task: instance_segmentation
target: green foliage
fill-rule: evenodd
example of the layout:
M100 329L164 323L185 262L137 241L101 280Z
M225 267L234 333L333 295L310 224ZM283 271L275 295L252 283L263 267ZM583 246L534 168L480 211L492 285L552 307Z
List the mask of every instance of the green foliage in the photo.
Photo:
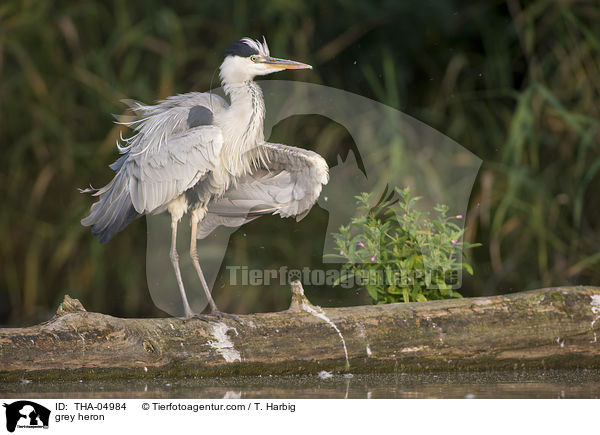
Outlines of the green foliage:
M420 198L411 196L410 188L396 189L399 199L395 201L386 200L373 207L371 194L366 193L356 196L358 209L361 215L352 219L348 226L341 226L338 233L333 233L340 255L334 255L346 259L343 269L351 272L345 275L353 279L360 278L374 304L431 300L463 297L460 293L452 289L458 275L463 269L473 275L472 265L458 261L465 250L482 245L459 241L465 231L454 222L464 217L460 215L447 217L448 206L439 204L434 207L435 217L430 217L428 212L420 210L416 205Z

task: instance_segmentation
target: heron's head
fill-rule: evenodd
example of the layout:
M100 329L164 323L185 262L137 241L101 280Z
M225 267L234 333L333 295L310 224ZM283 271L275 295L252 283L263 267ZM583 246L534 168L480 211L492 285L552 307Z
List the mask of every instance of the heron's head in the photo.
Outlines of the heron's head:
M224 60L220 68L220 74L221 80L225 83L231 83L242 82L253 79L255 76L264 75L288 69L311 69L311 66L303 63L271 57L268 46L264 37L262 43L258 41L248 38L244 38L230 45L224 52Z

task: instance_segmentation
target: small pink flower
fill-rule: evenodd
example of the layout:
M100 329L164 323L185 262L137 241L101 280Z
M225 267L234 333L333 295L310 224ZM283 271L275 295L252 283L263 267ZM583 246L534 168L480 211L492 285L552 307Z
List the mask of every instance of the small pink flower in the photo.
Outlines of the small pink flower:
M362 248L363 246L364 248L364 245L362 241L359 241L357 244L357 246Z
M456 246L457 242L457 240L452 240L452 245L455 246Z
M373 256L370 258L371 262L374 262L375 260L375 256Z
M461 219L464 217L462 216L464 215L460 214L456 216L457 219Z

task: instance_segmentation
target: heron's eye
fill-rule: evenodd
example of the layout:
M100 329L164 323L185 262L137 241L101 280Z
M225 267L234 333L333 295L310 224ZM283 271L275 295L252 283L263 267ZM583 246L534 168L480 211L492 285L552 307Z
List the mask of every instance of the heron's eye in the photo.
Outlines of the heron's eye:
M250 60L254 62L256 62L258 60L258 56L256 55L252 55L251 57L250 55Z

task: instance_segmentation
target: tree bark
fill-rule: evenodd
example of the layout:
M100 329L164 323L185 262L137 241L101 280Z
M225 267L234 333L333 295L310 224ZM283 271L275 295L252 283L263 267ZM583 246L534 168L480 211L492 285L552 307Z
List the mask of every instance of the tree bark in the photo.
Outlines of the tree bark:
M85 311L79 302L67 296L52 319L42 324L29 327L0 329L0 379L7 381L23 379L67 379L131 377L257 375L295 373L314 373L323 370L339 372L376 372L442 370L484 370L562 368L600 368L600 287L565 287L529 291L510 295L425 302L323 309L312 306L304 296L301 285L297 282L292 284L292 304L287 312L241 315L237 319L228 317L183 320L178 318L124 319Z

